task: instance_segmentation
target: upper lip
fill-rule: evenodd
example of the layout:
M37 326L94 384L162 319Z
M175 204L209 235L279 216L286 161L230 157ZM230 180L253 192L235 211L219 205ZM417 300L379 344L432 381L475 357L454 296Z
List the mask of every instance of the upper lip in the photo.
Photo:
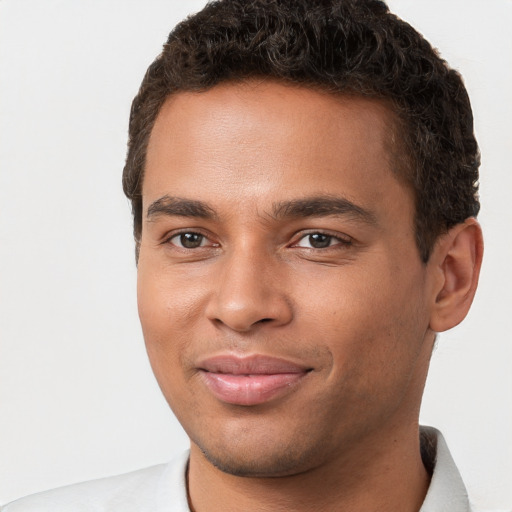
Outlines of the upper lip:
M245 356L240 356L232 354L225 354L207 358L199 362L197 366L199 370L215 373L238 375L268 375L290 373L304 373L311 370L312 368L288 360L270 356L256 354Z

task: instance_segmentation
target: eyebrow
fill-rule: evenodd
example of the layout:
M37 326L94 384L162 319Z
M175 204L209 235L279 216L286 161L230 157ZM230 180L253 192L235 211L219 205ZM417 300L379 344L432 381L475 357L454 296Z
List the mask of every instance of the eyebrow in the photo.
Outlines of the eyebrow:
M205 219L213 219L217 217L213 209L211 208L205 203L201 201L187 199L165 195L151 203L148 208L146 216L149 221L160 216L172 216L195 217Z
M278 221L289 218L300 218L334 216L348 216L372 225L377 225L377 220L375 214L369 210L357 205L345 198L329 196L315 196L274 203L270 216ZM149 221L160 216L172 216L195 217L210 220L219 218L214 209L202 201L164 195L149 205L146 216Z
M377 225L377 220L376 215L371 211L362 207L357 205L345 198L334 196L317 196L313 197L297 199L289 201L280 202L274 205L272 216L277 219L294 218L321 217L335 215L351 217L371 225Z

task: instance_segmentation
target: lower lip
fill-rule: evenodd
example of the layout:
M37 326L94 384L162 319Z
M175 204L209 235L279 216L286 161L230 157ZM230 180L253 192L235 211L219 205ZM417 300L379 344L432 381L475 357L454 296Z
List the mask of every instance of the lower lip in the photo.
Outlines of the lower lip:
M241 375L217 373L202 371L203 380L208 388L216 398L225 403L248 406L261 404L286 393L292 389L301 379L307 375L307 372L268 374Z

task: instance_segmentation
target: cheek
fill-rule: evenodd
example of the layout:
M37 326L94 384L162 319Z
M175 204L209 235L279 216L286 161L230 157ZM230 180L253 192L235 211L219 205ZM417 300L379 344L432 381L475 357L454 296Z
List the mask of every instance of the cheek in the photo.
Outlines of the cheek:
M420 350L428 324L428 317L421 293L421 269L400 270L389 265L380 267L380 271L375 271L376 265L357 272L350 272L343 268L321 287L309 286L307 292L306 313L303 317L303 330L312 333L318 343L326 343L333 356L336 373L353 382L365 382L378 381L392 383L394 374L407 373L407 366L412 366Z
M192 331L198 315L198 295L193 288L179 285L179 280L173 279L165 269L160 269L141 258L138 269L137 290L138 309L146 347L150 362L156 377L165 395L169 397L168 389L183 375L181 371L177 371L181 365L180 361L192 337ZM178 390L179 386L172 386Z
M175 331L179 333L183 328L191 325L191 321L198 313L198 304L201 303L205 288L201 286L191 286L191 283L198 284L198 279L187 279L182 269L168 266L160 261L153 261L149 258L144 258L140 256L137 279L137 290L138 308L143 330L158 336L159 333L168 335Z

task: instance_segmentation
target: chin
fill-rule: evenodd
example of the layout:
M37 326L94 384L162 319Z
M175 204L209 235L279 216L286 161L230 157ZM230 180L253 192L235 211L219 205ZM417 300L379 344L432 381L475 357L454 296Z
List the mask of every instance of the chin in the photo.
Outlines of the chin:
M214 466L221 471L234 476L260 478L269 478L290 476L302 473L314 467L316 460L319 456L319 448L311 446L307 447L296 444L292 446L274 441L260 442L251 443L251 446L243 446L244 443L234 441L228 446L217 444L214 449L197 444L205 458Z

